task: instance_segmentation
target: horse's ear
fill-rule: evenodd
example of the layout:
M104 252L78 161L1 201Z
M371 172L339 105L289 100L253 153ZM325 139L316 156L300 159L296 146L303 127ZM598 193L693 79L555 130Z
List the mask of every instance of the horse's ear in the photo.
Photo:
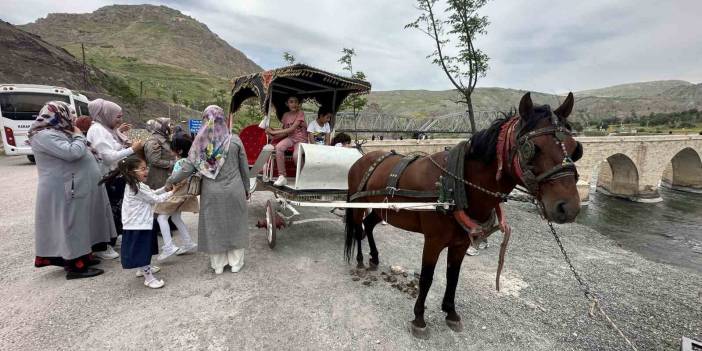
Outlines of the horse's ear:
M519 106L519 114L523 119L527 119L532 115L533 111L533 103L530 96L530 92L528 92L521 98Z
M572 92L570 92L565 100L562 105L552 112L557 116L563 119L565 119L569 116L572 111L574 104L574 97Z

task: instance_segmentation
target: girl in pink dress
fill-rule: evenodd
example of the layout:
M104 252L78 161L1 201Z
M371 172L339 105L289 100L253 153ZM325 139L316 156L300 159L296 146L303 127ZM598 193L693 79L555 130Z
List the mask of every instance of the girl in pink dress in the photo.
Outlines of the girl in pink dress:
M307 127L304 116L304 112L301 109L299 98L295 96L290 96L285 103L289 110L284 114L282 118L283 129L275 129L267 128L266 133L270 135L273 139L277 139L284 138L275 145L276 155L276 160L279 176L273 185L280 186L287 185L284 155L285 151L292 147L294 148L293 159L297 161L298 145L299 143L307 141Z

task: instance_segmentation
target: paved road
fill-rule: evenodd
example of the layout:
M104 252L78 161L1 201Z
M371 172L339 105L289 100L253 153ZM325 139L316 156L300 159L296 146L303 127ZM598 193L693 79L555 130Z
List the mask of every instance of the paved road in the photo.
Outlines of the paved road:
M160 290L146 289L132 271L123 271L116 261L101 264L107 273L92 280L65 281L61 268L33 268L33 217L36 171L22 157L0 157L0 341L1 350L76 349L213 349L297 349L402 350L406 349L499 350L511 349L548 350L584 349L619 350L627 347L599 318L589 319L587 305L539 216L517 205L508 207L509 217L515 228L502 278L503 292L494 291L494 274L497 262L497 244L465 262L457 294L457 305L466 325L463 333L454 333L445 326L439 307L445 283L443 258L427 303L431 337L427 342L413 339L405 328L412 315L413 300L380 279L368 286L352 280L348 265L342 260L343 230L341 223L324 222L310 223L280 231L277 249L269 250L263 233L253 226L270 194L256 193L251 204L251 245L243 271L216 276L209 270L207 257L200 253L177 258L161 265L166 286ZM622 249L598 233L578 224L558 227L577 267L602 297L604 308L640 349L677 349L682 335L702 340L702 276L678 268L649 261ZM376 234L383 266L398 265L412 269L419 268L422 236L380 225ZM304 210L305 218L331 216L322 210ZM196 233L197 217L185 216L186 225Z

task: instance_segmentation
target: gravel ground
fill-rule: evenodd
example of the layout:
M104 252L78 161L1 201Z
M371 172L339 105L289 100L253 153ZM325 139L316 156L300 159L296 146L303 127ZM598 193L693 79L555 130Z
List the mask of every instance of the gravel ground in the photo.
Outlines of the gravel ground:
M0 341L1 350L76 349L95 348L129 350L158 349L336 349L389 350L412 349L498 350L513 349L544 350L627 350L623 340L598 317L589 318L587 304L546 227L536 214L518 204L508 206L508 215L514 229L502 278L503 292L496 292L494 285L499 233L491 238L492 246L476 257L466 257L457 292L457 309L464 319L464 332L454 333L445 325L440 303L445 285L445 260L441 259L427 303L426 319L432 336L428 341L413 339L406 329L415 301L380 278L367 286L354 279L342 257L343 227L340 221L307 223L279 231L276 250L269 250L263 232L253 226L270 194L262 191L253 196L250 215L251 245L243 271L215 276L208 267L208 257L199 253L175 258L160 265L166 286L159 290L146 289L132 271L123 271L117 260L100 264L106 273L93 279L67 281L61 268L33 268L33 221L36 171L23 157L0 157L0 184L4 184L0 204ZM557 227L576 267L601 297L603 308L640 350L678 350L681 336L702 340L702 276L674 266L653 262L617 246L614 242L587 227L575 224ZM377 226L376 235L383 269L396 264L418 272L423 237L387 226ZM303 218L332 217L323 210L304 209ZM197 218L193 215L183 216L191 231L196 232Z

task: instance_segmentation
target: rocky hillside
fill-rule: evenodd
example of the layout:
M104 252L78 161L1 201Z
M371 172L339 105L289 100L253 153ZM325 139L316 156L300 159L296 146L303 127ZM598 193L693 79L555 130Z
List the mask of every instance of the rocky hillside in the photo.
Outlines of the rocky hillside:
M61 86L82 92L91 99L100 97L114 101L121 105L125 110L126 120L138 124L146 119L163 116L165 111L173 111L172 116L184 118L198 116L199 113L183 106L170 104L156 99L140 99L134 94L125 94L129 89L123 79L91 66L87 64L85 80L83 73L83 65L70 53L43 40L39 37L21 30L6 22L0 20L0 45L3 49L3 62L0 66L0 83L32 84L51 85Z
M4 21L0 21L0 45L3 49L3 62L0 66L0 83L15 83L53 85L103 92L107 91L101 83L106 77L100 70L90 69L88 83L86 87L81 63L76 60L74 56L65 50L48 43L41 38L21 30Z
M122 57L135 58L141 63L172 66L194 72L225 78L229 78L261 70L261 68L242 53L211 32L206 25L176 10L164 6L142 5L114 5L101 8L92 13L84 14L52 14L20 28L41 36L46 40L60 46L70 48L74 51L83 43L93 51L107 57Z
M233 77L262 70L258 65L209 30L207 26L176 10L164 6L142 5L114 5L101 8L92 13L82 14L50 14L46 17L19 27L40 36L46 41L64 48L78 58L82 56L81 43L85 46L86 61L105 71L124 78L133 92L149 98L185 104L199 109L229 89L229 81Z

